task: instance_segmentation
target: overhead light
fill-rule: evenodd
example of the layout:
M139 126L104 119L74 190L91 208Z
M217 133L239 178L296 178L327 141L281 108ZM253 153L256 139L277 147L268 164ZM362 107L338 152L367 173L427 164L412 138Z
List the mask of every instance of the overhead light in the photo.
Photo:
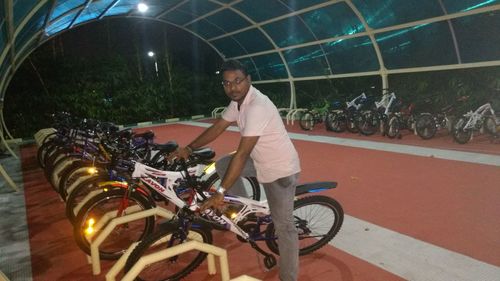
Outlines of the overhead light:
M146 54L150 57L152 57L156 54L152 51L150 51Z
M140 2L142 3L139 3L137 7L139 11L140 12L144 13L145 12L149 9L148 5L145 5L147 4Z

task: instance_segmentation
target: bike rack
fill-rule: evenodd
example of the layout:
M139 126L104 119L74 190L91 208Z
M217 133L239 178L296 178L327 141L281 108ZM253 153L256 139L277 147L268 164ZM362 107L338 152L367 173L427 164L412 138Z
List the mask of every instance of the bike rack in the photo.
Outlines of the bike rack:
M94 190L88 193L73 209L73 212L74 214L78 214L79 211L90 199L98 194L102 193L104 191L101 189L97 190Z
M182 244L141 257L128 273L126 273L122 279L122 281L130 281L135 280L135 277L148 265L188 251L197 250L207 253L208 271L210 275L214 275L217 273L214 256L218 256L220 265L221 279L223 281L229 281L230 279L229 269L226 250L215 246L197 241L190 241Z
M85 180L86 180L94 176L87 173L87 175L81 176L67 188L67 193L68 195L81 183ZM76 170L79 172L86 172L88 169L88 167L82 167Z
M101 273L100 257L98 248L109 235L114 228L119 225L136 220L151 216L158 216L163 217L167 219L171 219L173 217L173 213L165 209L160 207L155 208L133 213L120 217L116 217L116 211L112 211L107 213L96 223L95 228L96 228L104 224L103 221L106 221L113 217L109 223L105 227L90 244L90 250L91 254L90 261L92 265L92 271L95 276ZM126 209L130 212L129 208Z
M34 138L37 145L39 148L42 144L42 143L46 136L52 133L56 132L57 131L53 128L44 128L46 129L42 129L35 133Z
M306 108L299 108L297 109L293 109L289 111L286 118L287 118L287 125L291 123L292 126L293 124L297 114L301 112L309 110Z
M0 273L0 281L8 281L10 280L1 270Z
M216 119L219 114L220 114L221 116L226 109L226 107L218 107L214 109L211 113L212 118Z

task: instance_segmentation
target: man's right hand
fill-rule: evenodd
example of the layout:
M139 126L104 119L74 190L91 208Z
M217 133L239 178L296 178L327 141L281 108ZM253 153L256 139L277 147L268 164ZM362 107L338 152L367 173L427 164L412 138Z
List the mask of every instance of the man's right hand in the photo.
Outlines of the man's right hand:
M187 147L178 147L178 149L169 156L168 159L170 161L174 159L178 158L182 159L187 160L189 156L192 152L192 150L190 147L186 146Z

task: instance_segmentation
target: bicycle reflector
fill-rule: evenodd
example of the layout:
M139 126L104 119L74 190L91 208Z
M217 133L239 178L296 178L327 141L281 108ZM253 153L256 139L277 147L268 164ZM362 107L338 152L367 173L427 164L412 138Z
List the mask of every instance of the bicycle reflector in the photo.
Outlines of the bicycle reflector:
M204 168L204 172L207 174L211 174L215 169L215 162L212 163Z
M94 230L93 225L95 224L95 220L92 218L90 218L87 222L87 228L85 229L85 233L87 236L93 234Z
M97 173L97 169L94 167L89 167L87 170L88 174L92 175Z

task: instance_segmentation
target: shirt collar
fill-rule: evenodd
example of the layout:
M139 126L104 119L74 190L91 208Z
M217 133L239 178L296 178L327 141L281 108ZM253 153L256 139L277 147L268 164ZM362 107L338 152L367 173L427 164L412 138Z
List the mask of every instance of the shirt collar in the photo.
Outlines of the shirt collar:
M247 94L245 97L244 101L242 102L241 106L248 104L254 99L255 93L255 88L251 85Z

